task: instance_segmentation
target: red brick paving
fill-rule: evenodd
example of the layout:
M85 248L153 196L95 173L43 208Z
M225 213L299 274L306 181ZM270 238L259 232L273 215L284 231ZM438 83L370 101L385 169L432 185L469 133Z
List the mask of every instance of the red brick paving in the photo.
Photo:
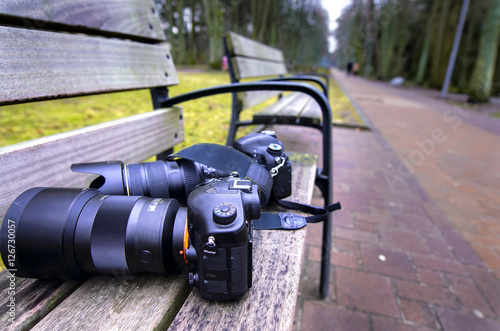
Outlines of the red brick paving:
M335 199L342 202L343 210L334 216L331 268L331 292L327 300L319 300L318 293L322 225L309 225L294 329L302 330L500 330L500 220L500 177L499 172L500 154L496 145L500 132L490 122L481 127L481 118L453 108L444 102L397 90L358 78L347 78L335 70L333 75L369 121L374 131L359 131L334 127L334 182ZM303 128L278 126L274 128L288 150L307 151L320 154L320 132ZM322 201L316 196L315 204Z

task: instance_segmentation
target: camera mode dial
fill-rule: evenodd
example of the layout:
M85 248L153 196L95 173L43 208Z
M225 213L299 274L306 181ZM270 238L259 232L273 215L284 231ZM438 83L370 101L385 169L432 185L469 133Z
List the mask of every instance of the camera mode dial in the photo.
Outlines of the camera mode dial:
M220 203L214 208L213 213L213 221L218 224L224 225L232 223L236 218L237 214L237 211L235 206L229 203Z

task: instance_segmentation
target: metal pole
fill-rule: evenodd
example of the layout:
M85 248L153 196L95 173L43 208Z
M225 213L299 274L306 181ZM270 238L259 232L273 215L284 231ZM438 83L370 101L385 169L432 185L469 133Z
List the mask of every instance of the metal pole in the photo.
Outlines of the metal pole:
M464 25L468 9L469 4L469 0L464 0L463 3L456 33L453 46L448 65L446 74L441 93L441 98L446 98L446 96L453 71L454 66L457 54Z

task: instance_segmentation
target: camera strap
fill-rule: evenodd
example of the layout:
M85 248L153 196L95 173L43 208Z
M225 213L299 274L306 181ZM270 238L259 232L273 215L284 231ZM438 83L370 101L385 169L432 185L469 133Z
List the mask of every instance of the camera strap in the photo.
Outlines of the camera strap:
M320 207L307 205L285 200L274 200L278 205L287 209L296 210L312 215L306 217L291 213L271 213L265 212L261 213L261 217L258 219L253 221L253 228L257 230L273 229L292 230L300 229L306 225L306 223L316 223L325 221L330 213L335 211L341 209L340 201L325 207Z
M179 157L206 165L227 173L237 172L240 177L249 179L260 187L266 205L269 201L272 191L273 179L269 171L251 158L244 154L230 147L214 144L202 143L194 145L169 156L169 159ZM262 212L260 218L253 221L253 228L257 230L270 229L295 230L303 227L308 223L315 223L325 221L331 212L342 208L339 202L333 204L325 207L320 207L307 205L285 200L273 200L280 206L287 209L296 210L312 215L307 217L302 216L291 213L278 213Z
M264 205L268 203L271 195L273 183L273 179L269 171L263 167L257 162L248 156L230 147L215 144L203 143L199 143L191 146L176 153L169 156L169 159L179 157L206 165L215 169L229 173L237 172L239 177L249 179L260 187L262 195L261 200L265 202Z

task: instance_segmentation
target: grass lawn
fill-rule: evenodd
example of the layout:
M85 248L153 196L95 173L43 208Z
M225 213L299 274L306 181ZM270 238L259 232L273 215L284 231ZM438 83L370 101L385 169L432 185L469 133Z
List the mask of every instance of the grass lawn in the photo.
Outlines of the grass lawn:
M152 107L148 90L133 91L38 102L0 107L0 147L42 137L140 113L151 111ZM224 143L229 123L231 98L230 94L224 94L183 103L185 123L185 142L177 148L186 147L199 142ZM170 89L170 97L198 89L230 83L227 72L201 72L200 73L186 72L178 73L180 84ZM362 123L347 98L342 92L334 80L330 85L330 97L333 114L334 122ZM266 105L255 106L255 112ZM247 119L251 116L251 112L246 112Z

